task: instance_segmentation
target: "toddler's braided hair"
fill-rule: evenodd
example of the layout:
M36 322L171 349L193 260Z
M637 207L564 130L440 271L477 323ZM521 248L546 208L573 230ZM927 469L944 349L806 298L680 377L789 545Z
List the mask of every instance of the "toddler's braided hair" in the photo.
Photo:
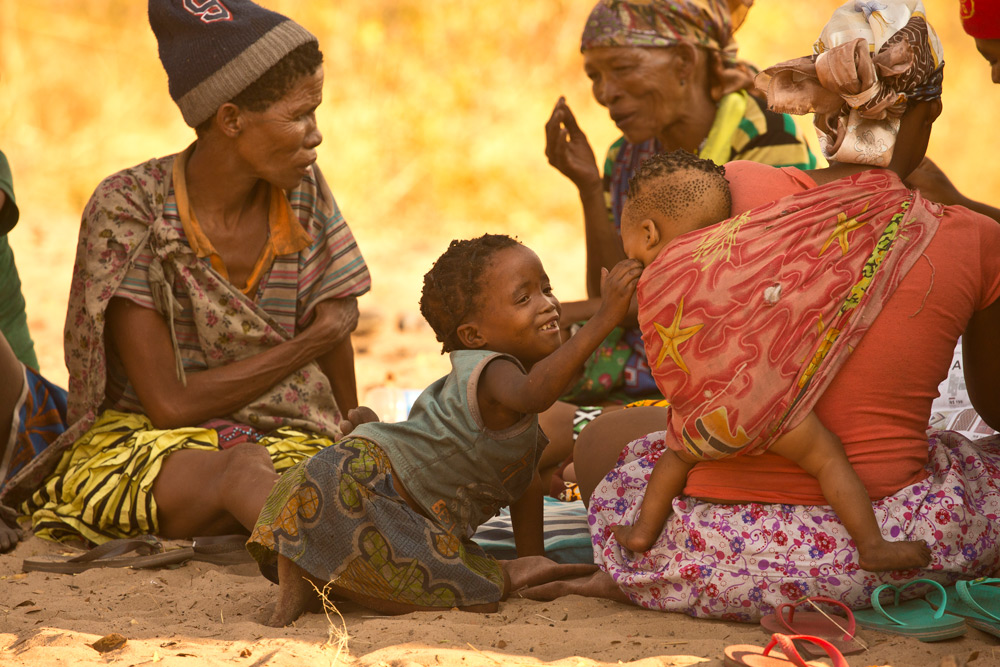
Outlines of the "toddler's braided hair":
M420 306L421 312L435 333L437 340L443 344L442 353L464 348L457 337L457 329L475 309L482 290L481 278L494 254L503 249L520 245L518 241L506 235L486 234L477 238L466 240L453 240L446 251L434 264L424 277Z
M725 178L725 168L685 150L676 150L671 152L658 153L643 161L629 181L627 197L638 210L654 209L662 213L681 212L688 214L700 213L715 222L728 218L731 205L731 196L728 182ZM697 177L669 181L660 180L673 174L686 172ZM717 195L711 212L703 209L704 203L713 192ZM655 183L657 187L646 187Z

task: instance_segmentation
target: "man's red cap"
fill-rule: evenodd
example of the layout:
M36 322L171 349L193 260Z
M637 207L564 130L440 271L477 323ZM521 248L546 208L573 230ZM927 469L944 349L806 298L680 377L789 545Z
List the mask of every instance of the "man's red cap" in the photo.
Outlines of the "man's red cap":
M964 30L973 37L979 39L1000 39L1000 0L960 0L960 9Z

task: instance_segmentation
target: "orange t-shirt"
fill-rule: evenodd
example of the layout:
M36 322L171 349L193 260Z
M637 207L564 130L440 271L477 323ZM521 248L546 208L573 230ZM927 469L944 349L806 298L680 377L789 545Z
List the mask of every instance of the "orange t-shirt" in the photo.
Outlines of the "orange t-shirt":
M820 420L843 441L846 453L872 498L882 498L925 477L928 454L926 427L939 383L946 378L956 344L972 315L1000 298L1000 223L960 206L945 207L939 230L923 256L907 274L874 323L813 408ZM741 456L696 465L689 475L685 496L771 503L827 504L814 477L777 454L765 453L758 456ZM739 160L725 165L733 200L732 215L815 186L810 176L794 168L778 168Z

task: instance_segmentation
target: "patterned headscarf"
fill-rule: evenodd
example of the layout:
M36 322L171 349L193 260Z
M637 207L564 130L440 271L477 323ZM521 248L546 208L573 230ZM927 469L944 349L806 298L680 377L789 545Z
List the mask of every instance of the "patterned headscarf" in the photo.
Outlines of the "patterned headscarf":
M719 83L712 92L713 98L718 99L726 93L752 86L752 77L749 66L737 59L737 45L732 35L741 24L753 0L599 0L586 22L581 42L581 51L602 47L670 47L682 42L692 43L706 48L712 57L711 65Z
M756 86L767 92L768 106L775 111L796 114L815 113L814 120L824 154L831 160L884 167L890 163L901 117L908 102L940 98L943 73L943 49L933 29L926 21L921 0L851 0L836 10L814 46L814 56L795 59L770 67L756 77Z

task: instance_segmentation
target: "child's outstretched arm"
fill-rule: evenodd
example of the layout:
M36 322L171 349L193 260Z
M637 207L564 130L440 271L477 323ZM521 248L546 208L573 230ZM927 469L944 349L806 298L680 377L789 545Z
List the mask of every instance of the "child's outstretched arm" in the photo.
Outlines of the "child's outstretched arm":
M610 270L603 270L602 283L602 303L596 314L573 336L553 353L536 363L526 375L512 363L491 363L484 372L480 384L480 400L493 401L516 413L537 414L551 407L565 390L587 358L622 319L628 310L642 267L638 260L623 260Z
M801 423L782 436L770 447L770 451L791 460L817 479L824 497L837 514L859 551L859 564L862 569L873 571L906 570L928 566L932 554L923 541L904 541L892 542L885 540L875 517L871 500L866 489L850 462L838 437L827 429L812 411Z
M660 536L671 511L673 499L681 494L686 483L688 473L695 463L695 459L686 457L682 453L667 449L661 455L651 472L638 516L632 525L621 525L611 526L611 530L621 545L635 552L644 552L650 548Z

